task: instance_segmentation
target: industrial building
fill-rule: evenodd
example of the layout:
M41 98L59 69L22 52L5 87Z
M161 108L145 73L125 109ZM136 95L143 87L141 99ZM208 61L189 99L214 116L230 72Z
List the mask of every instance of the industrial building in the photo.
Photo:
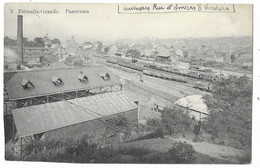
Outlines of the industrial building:
M14 71L6 72L4 75L6 90L12 109L47 103L51 102L60 101L64 99L72 99L96 94L101 93L114 91L118 91L122 89L122 85L119 77L110 73L106 68L99 66L96 67L80 68L52 69L43 70L25 71Z
M134 122L138 122L138 106L126 96L124 92L120 91L121 92L114 92L96 95L94 96L80 98L38 105L30 107L26 107L15 109L12 112L17 131L16 138L32 136L41 134L45 139L51 139L67 137L76 138L82 135L90 133L104 130L106 126L103 121L106 117L110 117L115 115L122 114L126 116L129 121Z
M4 75L4 114L13 117L13 130L7 134L12 134L13 139L39 136L48 139L67 137L72 137L76 138L81 135L88 133L104 130L107 126L101 121L106 118L121 114L125 115L129 121L138 122L138 106L125 95L122 91L122 85L118 76L111 73L108 69L103 66L91 66L81 68L75 68L71 67L55 69L39 69L37 70L17 68L5 70ZM22 37L22 16L18 16L17 47L18 57L21 58L17 64L23 66L25 63L24 58Z

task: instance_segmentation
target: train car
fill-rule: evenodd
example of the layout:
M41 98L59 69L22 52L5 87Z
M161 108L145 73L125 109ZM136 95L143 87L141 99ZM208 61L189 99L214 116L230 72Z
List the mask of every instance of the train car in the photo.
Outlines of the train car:
M188 74L187 75L194 78L200 78L200 73L197 71L192 70L188 71Z
M161 74L162 78L166 80L174 80L174 75L168 74Z
M138 60L136 59L132 59L131 62L134 63L138 62Z
M118 65L125 67L139 71L143 71L144 69L142 66L142 65L137 64L129 62L125 62L123 61L117 64L120 64Z
M200 66L196 65L190 65L189 69L194 70L199 70L200 68Z
M197 89L199 89L205 91L212 91L212 85L209 83L207 83L203 82L205 83L201 82L196 82L193 87Z
M113 64L118 64L118 60L116 59L110 59L112 58L108 59L105 61Z
M143 74L145 75L152 76L152 73L151 72L147 70L143 70Z
M187 83L187 80L186 79L182 77L174 76L174 79L172 79L178 82L185 83Z

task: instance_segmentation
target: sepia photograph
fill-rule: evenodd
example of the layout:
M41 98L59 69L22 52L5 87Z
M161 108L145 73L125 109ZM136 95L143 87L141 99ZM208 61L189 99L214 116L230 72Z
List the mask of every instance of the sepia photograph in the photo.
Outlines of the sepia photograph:
M77 164L75 163L94 164L99 163L136 164L251 164L252 158L253 51L253 4L209 3L110 3L16 3L4 3L3 14L3 94L4 156L5 162L52 162Z

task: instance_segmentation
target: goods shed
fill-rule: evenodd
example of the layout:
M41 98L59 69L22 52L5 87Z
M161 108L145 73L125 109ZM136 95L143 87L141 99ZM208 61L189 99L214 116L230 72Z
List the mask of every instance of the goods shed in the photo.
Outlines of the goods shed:
M165 52L167 53L160 53L156 55L155 61L160 62L166 63L171 61L171 56L174 54L169 53Z
M95 94L117 91L120 91L122 88L119 77L109 72L106 68L101 66L97 66L98 67L78 68L52 69L43 70L23 71L8 72L4 74L5 80L6 92L8 93L8 97L13 109L18 108L53 102L89 96ZM110 77L105 80L99 73L105 74ZM26 85L24 85L24 81L27 81Z
M12 110L12 114L14 119L15 126L17 131L16 134L16 138L31 137L39 135L45 139L53 139L57 138L68 137L75 138L88 133L97 132L105 129L106 125L102 121L107 117L114 116L120 114L125 115L128 120L132 122L138 122L138 106L132 101L128 98L124 92L120 91L121 92L114 92L96 95L94 96L79 98L50 103L27 107L20 108Z

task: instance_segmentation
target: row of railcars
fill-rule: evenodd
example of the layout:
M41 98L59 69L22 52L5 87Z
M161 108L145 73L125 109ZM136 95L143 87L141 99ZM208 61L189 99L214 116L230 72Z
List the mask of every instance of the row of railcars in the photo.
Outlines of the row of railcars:
M111 59L107 59L106 62L114 64L118 64L118 60L116 59L115 59L109 58Z
M222 79L222 76L214 73L215 72L209 71L200 71L189 69L176 68L167 66L158 66L154 64L146 64L143 66L149 68L163 71L173 73L184 76L186 76L203 80L210 81L218 81Z
M180 69L169 67L160 67L153 64L147 65L149 64L144 64L144 65L136 63L134 63L131 61L125 61L114 59L107 59L106 62L113 64L117 64L122 67L130 68L130 69L142 72L143 75L159 78L167 80L175 81L183 83L187 83L187 79L185 76L201 79L208 81L209 82L196 82L193 86L193 88L199 89L201 90L210 92L212 89L211 81L214 81L213 77L212 79L212 74L202 73L202 72L186 69ZM178 74L179 75L174 75L174 74Z
M133 62L120 61L122 62L118 62L118 65L132 69L143 72L144 68L141 64L131 63Z
M166 73L162 73L155 71L144 70L143 73L145 75L154 77L163 79L167 80L171 80L183 83L187 83L187 80L185 78L176 76L172 74Z

